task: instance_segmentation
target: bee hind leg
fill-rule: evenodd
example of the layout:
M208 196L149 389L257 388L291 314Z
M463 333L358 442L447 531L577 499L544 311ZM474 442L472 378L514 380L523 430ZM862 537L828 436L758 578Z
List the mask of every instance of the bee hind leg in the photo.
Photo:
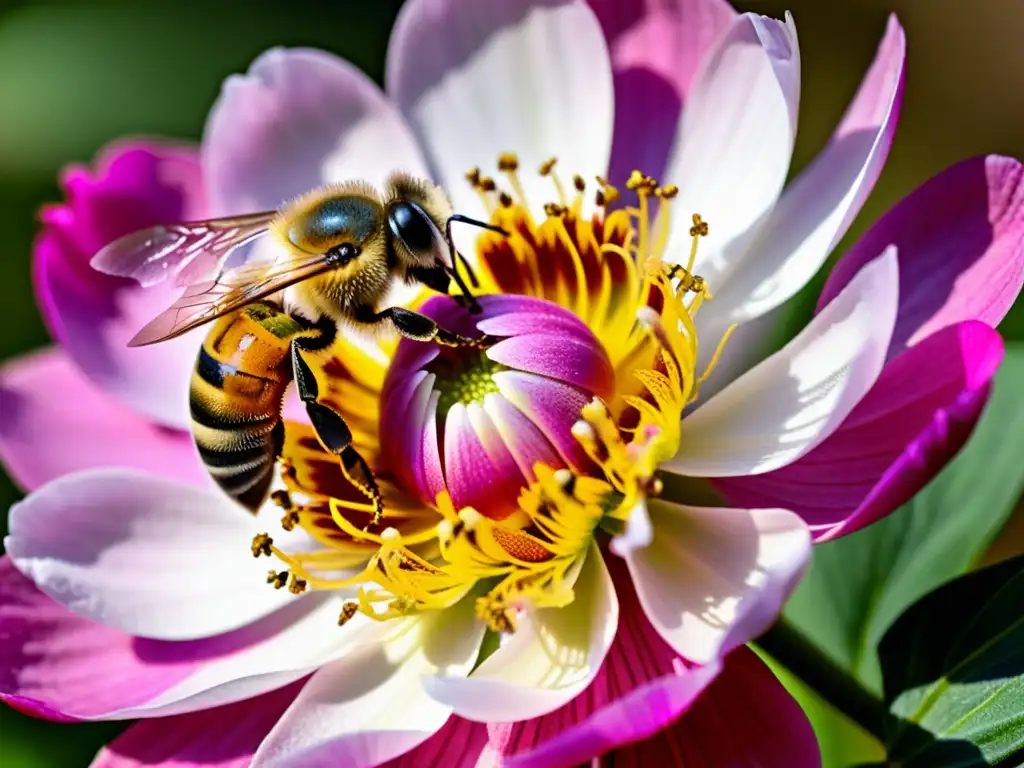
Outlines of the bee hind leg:
M339 457L342 471L348 480L369 499L373 508L372 527L379 524L384 511L381 493L369 465L352 445L352 434L343 417L332 408L317 401L319 390L314 374L301 355L302 347L300 338L292 342L291 352L295 383L300 399L305 405L313 428L319 440L328 451Z

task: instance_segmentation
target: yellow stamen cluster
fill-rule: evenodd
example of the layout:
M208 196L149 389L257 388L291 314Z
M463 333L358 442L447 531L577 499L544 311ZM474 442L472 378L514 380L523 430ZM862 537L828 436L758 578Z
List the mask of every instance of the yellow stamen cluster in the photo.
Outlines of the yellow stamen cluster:
M619 189L597 176L597 214L584 215L586 180L574 174L570 201L551 157L537 171L552 182L557 199L542 206L546 218L537 225L532 218L519 176L520 160L511 152L500 156L496 167L509 181L505 190L475 167L465 175L507 237L486 233L480 237L483 292L508 292L498 273L487 266L488 243L515 260L520 292L557 302L582 318L602 343L615 369L617 394L607 401L596 398L584 408L571 432L594 465L587 469L532 468L534 480L520 495L517 513L497 522L470 508L456 510L445 492L435 499L433 523L410 528L399 505L388 504L390 519L369 527L352 522L353 516L372 514L371 504L325 497L296 505L287 493L274 496L284 512L282 527L287 531L299 524L327 547L304 553L283 553L266 533L252 540L253 556L275 555L289 570L269 572L268 584L292 590L356 588L356 599L346 602L338 623L342 626L359 612L378 621L448 607L464 599L475 599L477 615L493 631L514 632L523 609L562 606L573 600L573 586L584 555L600 527L619 532L635 508L662 491L656 468L674 453L679 443L681 416L720 357L726 333L707 368L699 374L697 335L693 318L711 294L704 280L694 273L699 240L709 234L709 225L694 213L689 257L684 267L663 262L669 231L669 204L680 190L635 170L624 184L636 196L636 206L599 210L620 198ZM541 273L544 253L559 255L561 267ZM321 536L325 516L341 541Z

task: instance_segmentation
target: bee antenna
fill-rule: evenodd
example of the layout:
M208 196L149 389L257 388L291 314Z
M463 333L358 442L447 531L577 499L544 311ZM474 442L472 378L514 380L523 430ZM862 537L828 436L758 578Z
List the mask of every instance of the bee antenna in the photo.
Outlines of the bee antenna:
M445 223L445 234L450 253L451 265L449 272L463 294L469 301L469 310L475 314L481 311L479 303L473 294L466 285L458 269L458 263L461 262L474 288L479 288L480 284L471 265L464 255L455 248L451 232L451 226L453 222L465 223L502 234L507 237L508 233L502 228L459 214L452 214Z

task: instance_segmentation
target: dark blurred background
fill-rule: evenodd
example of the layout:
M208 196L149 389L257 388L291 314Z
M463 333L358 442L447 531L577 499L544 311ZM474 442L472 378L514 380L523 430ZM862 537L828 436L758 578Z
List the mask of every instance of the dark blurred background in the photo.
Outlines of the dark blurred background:
M37 229L36 210L45 202L59 200L56 173L68 163L87 163L103 144L121 136L145 134L198 140L207 111L227 74L244 71L255 56L270 46L316 46L346 57L380 81L389 29L401 0L361 0L253 2L154 0L130 2L83 0L60 2L0 2L0 305L3 309L0 362L49 342L34 303L29 276L31 243ZM798 171L825 142L871 60L890 12L898 13L908 36L907 89L895 146L880 181L846 242L922 181L959 159L986 152L1024 156L1024 0L754 0L734 3L739 8L778 16L790 9L797 21L803 65L800 131L793 170ZM51 725L0 708L0 767L67 768L87 765L98 747L121 730L117 724ZM827 763L838 766L878 756L870 742L842 723L830 723ZM993 557L1022 549L1024 530L1020 513L995 546ZM812 284L787 312L786 324L800 323L819 287ZM1001 328L1009 338L1024 339L1024 310L1016 309ZM0 473L0 508L6 509L21 493ZM815 726L830 716L817 712Z

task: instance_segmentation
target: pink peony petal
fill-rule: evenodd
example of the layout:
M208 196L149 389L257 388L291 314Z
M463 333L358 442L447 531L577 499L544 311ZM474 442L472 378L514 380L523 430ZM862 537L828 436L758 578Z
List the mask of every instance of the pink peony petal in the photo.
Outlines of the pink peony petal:
M478 329L483 333L496 336L518 336L530 334L561 334L585 343L593 343L594 334L576 316L539 312L537 308L528 306L522 311L511 312L482 320L477 323Z
M88 266L89 259L104 245L122 235L151 225L201 218L206 212L197 157L191 149L147 143L115 145L98 157L96 173L78 167L65 174L68 203L43 210L44 227L34 247L34 280L39 303L49 328L89 379L141 414L180 429L188 426L188 383L203 330L166 343L144 348L127 348L127 341L144 325L173 302L179 292L167 284L144 289L132 281L102 275Z
M944 328L904 352L886 366L875 385L830 438L796 462L777 471L758 476L723 478L713 482L732 504L744 506L783 506L801 515L812 528L818 541L835 538L850 533L878 520L909 500L956 454L969 437L988 397L991 381L1004 355L1000 335L978 320Z
M456 508L471 507L490 518L500 520L517 510L519 492L525 484L525 480L508 448L480 404L464 405L458 402L449 410L444 431L444 463L447 486Z
M14 567L10 557L0 558L0 698L20 710L46 719L69 720L124 719L134 717L153 717L208 708L258 695L304 677L322 657L324 642L311 642L307 630L328 635L344 647L336 632L337 604L296 603L243 629L208 639L184 642L170 642L142 639L74 615L39 590Z
M283 606L291 595L266 588L266 565L251 556L250 541L266 522L257 520L217 491L197 488L136 471L110 468L89 470L62 477L40 488L12 508L5 548L17 567L32 578L43 591L78 614L133 634L168 640L185 640L213 635L241 627Z
M565 174L579 173L588 180L607 171L613 128L613 85L607 49L599 24L584 0L557 0L541 3L525 0L483 4L474 0L425 0L405 4L397 18L390 41L386 76L387 88L422 141L438 180L452 197L455 209L476 217L484 214L478 197L462 175L474 165L493 175L499 153L516 152L521 162L520 175L528 202L537 208L556 194L550 180L539 176L535 171L549 156L557 156ZM460 248L470 255L477 234L462 227L458 234Z
M676 652L688 659L704 664L722 657L735 648L756 638L773 624L809 562L812 542L806 525L798 515L783 509L747 509L692 507L655 499L647 501L654 536L650 546L629 551L624 558L649 621Z
M581 417L582 408L592 400L591 396L576 387L532 374L513 371L504 371L493 374L493 379L499 387L499 392L535 424L558 451L564 461L576 467L589 467L589 459L579 443L571 434L572 425Z
M541 375L576 386L603 397L610 397L614 392L615 375L607 356L596 338L591 339L589 344L561 335L545 333L527 335L506 339L488 349L487 356L492 360L514 369Z
M820 750L811 724L798 704L760 659L748 648L739 648L726 658L722 672L685 715L669 728L647 740L616 751L610 756L616 767L641 768L654 765L681 768L704 766L719 768L821 768Z
M608 558L608 567L614 578L621 612L618 630L599 674L584 692L563 707L543 717L521 723L490 725L491 748L511 756L506 763L510 768L544 768L585 763L621 745L649 738L677 720L718 675L720 664L716 660L702 667L688 668L668 644L661 639L644 614L626 570L617 558Z
M228 77L208 119L203 140L203 166L214 211L219 215L268 210L323 184L362 179L379 186L386 175L399 169L422 177L426 170L417 145L401 115L374 83L354 66L326 52L306 49L271 49L255 60L246 74Z
M153 425L101 392L88 381L64 352L48 350L10 362L0 369L0 455L8 471L25 490L34 490L52 479L78 470L106 466L119 466L151 471L200 487L208 486L210 481L196 454L190 434Z
M601 24L611 54L615 95L615 130L608 179L620 184L635 167L657 178L662 178L677 126L701 61L717 38L726 30L736 13L726 0L588 0Z
M90 768L247 768L259 745L301 689L303 683L295 683L279 690L237 703L199 712L152 720L144 720L132 726L97 755Z
M726 326L760 317L795 295L819 270L837 242L842 238L874 185L891 148L902 101L906 40L901 26L893 15L875 60L829 144L784 192L743 259L723 284L713 285L716 299L707 306L711 318L702 318L702 322Z
M891 243L898 247L900 266L900 309L889 353L890 359L944 326L975 318L995 327L1013 304L1024 281L1024 165L1010 157L988 156L971 159L954 165L923 184L876 222L839 262L830 275L817 304L819 312L833 300L864 264Z

